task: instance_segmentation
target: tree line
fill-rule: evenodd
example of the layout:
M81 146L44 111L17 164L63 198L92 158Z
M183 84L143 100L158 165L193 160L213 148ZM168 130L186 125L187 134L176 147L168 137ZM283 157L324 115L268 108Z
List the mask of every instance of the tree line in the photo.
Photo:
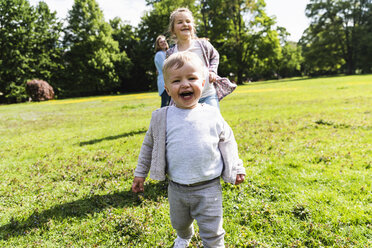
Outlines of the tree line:
M140 23L135 27L117 17L106 23L101 9L95 0L75 0L65 19L58 19L45 2L40 2L35 6L31 6L28 0L0 0L0 102L5 103L21 102L27 99L25 85L27 81L35 78L44 80L51 84L59 98L156 90L156 72L153 61L155 39L160 33L169 37L167 29L170 13L178 7L188 7L194 14L197 25L197 36L208 38L220 54L219 74L227 77L239 84L249 81L308 75L371 73L372 67L372 7L371 0L310 0L305 13L311 22L298 43L287 40L289 35L284 27L277 26L275 18L267 15L264 0L145 0L151 9L142 16Z

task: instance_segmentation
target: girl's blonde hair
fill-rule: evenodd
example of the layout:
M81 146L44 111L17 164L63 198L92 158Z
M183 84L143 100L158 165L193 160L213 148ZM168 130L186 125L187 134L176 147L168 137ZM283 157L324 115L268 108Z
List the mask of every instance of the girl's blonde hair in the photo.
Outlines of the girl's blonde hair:
M195 21L192 12L187 8L183 7L177 9L170 14L169 22L168 31L171 35L171 37L173 40L177 40L177 39L174 33L174 25L176 16L180 13L185 13L183 12L190 14L192 23L193 30L192 31L192 38L196 38L197 37L196 34Z
M155 52L157 52L161 50L163 49L159 46L159 41L160 39L164 39L166 42L166 37L164 35L160 35L156 38L155 45ZM169 49L168 42L167 44L167 50Z

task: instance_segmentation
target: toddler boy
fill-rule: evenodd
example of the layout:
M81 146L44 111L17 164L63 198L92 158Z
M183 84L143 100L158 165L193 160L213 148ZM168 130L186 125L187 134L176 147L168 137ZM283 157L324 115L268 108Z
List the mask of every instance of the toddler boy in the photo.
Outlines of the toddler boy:
M171 55L164 63L163 70L166 91L172 98L175 105L162 108L153 112L149 128L145 136L140 152L132 188L133 192L143 192L145 179L150 171L150 178L157 180L169 179L168 195L171 223L178 233L173 247L187 247L194 233L192 222L196 219L204 247L224 247L224 236L225 232L222 226L223 215L222 210L222 191L220 181L221 176L226 183L239 184L244 181L245 171L242 161L239 159L237 145L232 131L221 115L219 109L209 105L198 103L205 81L206 69L204 64L196 54L191 52L180 52Z

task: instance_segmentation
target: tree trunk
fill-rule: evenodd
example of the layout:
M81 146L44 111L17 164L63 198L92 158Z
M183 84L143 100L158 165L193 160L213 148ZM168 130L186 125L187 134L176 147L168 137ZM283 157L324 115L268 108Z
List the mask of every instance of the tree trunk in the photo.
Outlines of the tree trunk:
M243 83L243 71L240 64L239 66L238 64L237 77L237 83L238 85L242 85Z

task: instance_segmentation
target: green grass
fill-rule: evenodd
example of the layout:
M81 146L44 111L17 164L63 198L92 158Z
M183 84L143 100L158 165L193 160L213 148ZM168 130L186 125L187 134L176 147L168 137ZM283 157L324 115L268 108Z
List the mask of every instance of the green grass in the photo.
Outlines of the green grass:
M234 131L247 172L246 182L240 186L224 185L224 227L227 233L225 237L227 247L372 247L372 137L371 133L372 75L309 79L296 79L255 83L239 87L236 91L221 102L221 112ZM147 181L145 194L135 195L129 192L141 144L150 121L151 112L160 105L160 97L155 93L127 95L84 98L0 106L0 247L171 247L176 234L169 223L166 182ZM190 247L201 246L200 236L195 236Z

